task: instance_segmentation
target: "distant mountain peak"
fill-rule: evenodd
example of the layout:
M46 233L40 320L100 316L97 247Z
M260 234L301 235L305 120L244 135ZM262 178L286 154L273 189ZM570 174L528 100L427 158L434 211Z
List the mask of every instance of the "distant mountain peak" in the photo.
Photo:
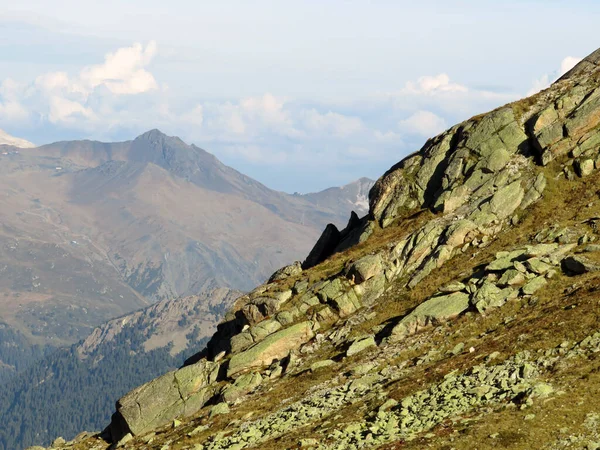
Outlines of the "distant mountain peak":
M32 148L36 147L36 145L24 139L18 138L10 135L4 131L0 129L0 145L9 145L22 148Z
M158 143L163 144L167 142L171 143L177 143L178 145L189 146L182 140L176 136L170 136L155 128L148 131L138 136L134 141L141 141L153 143Z

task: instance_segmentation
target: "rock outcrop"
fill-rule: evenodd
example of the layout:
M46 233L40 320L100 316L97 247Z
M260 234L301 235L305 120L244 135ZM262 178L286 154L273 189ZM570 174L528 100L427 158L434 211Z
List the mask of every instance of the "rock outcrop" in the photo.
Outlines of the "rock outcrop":
M538 296L563 271L581 274L596 270L595 263L575 254L578 244L591 242L590 238L564 229L535 227L525 245L509 245L443 285L366 336L354 328L377 317L377 301L392 289L399 297L420 287L433 271L444 268L451 259L469 256L473 259L524 220L547 195L547 186L557 180L547 165L567 180L592 176L600 164L600 90L596 77L600 72L596 56L592 55L546 91L466 121L428 141L420 151L403 159L376 182L369 196L370 212L361 219L353 215L343 232L329 224L300 270L297 264L284 268L267 283L238 299L203 352L191 360L187 366L137 389L119 401L111 439L118 441L125 432L135 435L218 402L242 402L244 396L291 371L299 359L315 352L326 342L345 349L345 357L357 358L410 339L413 334L464 315L487 316L507 304L535 305ZM538 395L538 375L545 367L542 360L520 355L488 370L484 366L452 376L429 389L405 398L401 406L387 404L390 414L373 414L368 424L350 424L338 438L345 445L359 446L386 442L399 435L407 437L436 425L458 411L465 412L473 407ZM316 409L288 406L276 417L266 417L227 437L215 436L204 448L245 448L292 426L291 422L309 423L378 384L390 381L390 371L371 374L368 362L350 372L362 375L325 400L310 398ZM305 367L316 373L335 366L336 358ZM180 370L189 375L185 389L179 389ZM162 406L149 406L152 395L160 395ZM431 415L420 418L417 411L432 407ZM454 347L449 354L460 355L465 344ZM434 407L438 402L452 404L447 410ZM318 448L349 448L324 444ZM333 256L351 246L353 251ZM332 262L317 266L328 257Z

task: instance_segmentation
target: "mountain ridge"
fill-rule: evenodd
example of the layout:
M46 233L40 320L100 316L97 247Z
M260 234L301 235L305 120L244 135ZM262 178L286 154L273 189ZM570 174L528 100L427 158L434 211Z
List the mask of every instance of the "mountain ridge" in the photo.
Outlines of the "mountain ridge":
M310 201L274 191L219 162L216 157L175 137L169 137L155 129L133 140L117 143L103 143L95 141L64 141L0 156L1 189L5 194L0 203L0 217L3 224L0 241L7 250L0 258L0 268L6 268L3 290L12 299L22 299L14 303L0 301L0 313L6 323L21 332L31 341L50 343L55 345L70 344L83 337L95 326L110 318L127 313L153 301L195 294L211 283L245 290L268 277L278 267L302 256L323 224L347 214L352 204L329 205L315 209ZM76 319L63 318L62 304L73 305ZM59 254L63 267L72 267L69 273L53 273L61 268L53 262ZM65 289L67 278L79 280L73 289ZM64 326L56 327L52 315L60 316Z
M344 231L354 244L335 252L341 234L327 227L312 252L313 263L282 268L276 280L259 286L236 301L205 349L181 367L135 389L118 400L110 425L102 432L58 448L103 449L112 444L125 448L271 449L305 447L323 450L353 448L532 448L595 448L600 437L598 430L600 380L596 356L600 349L596 295L600 285L599 207L600 177L600 69L597 50L545 91L464 121L426 142L422 149L406 157L379 178L369 194L369 215L351 220Z

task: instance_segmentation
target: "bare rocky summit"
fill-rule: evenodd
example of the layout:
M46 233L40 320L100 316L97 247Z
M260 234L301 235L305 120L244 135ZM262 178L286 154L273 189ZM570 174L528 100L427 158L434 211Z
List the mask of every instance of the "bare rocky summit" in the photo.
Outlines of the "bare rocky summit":
M300 271L295 267L238 299L203 352L188 360L184 367L153 380L119 399L110 425L100 434L86 436L56 448L103 449L110 444L124 448L181 449L305 448L326 449L375 448L599 448L600 386L597 355L600 350L598 303L600 248L596 244L600 231L600 72L598 50L545 91L466 121L429 140L422 149L399 162L376 182L369 195L369 215L351 218L344 230L328 226Z

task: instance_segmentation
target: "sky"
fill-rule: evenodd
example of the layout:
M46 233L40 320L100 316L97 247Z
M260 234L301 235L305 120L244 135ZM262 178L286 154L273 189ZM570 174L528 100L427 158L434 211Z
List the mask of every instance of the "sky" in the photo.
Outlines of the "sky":
M0 129L39 145L61 140L90 139L105 141L129 140L154 127L207 150L227 164L275 189L290 192L310 192L347 183L364 176L376 179L405 156L419 149L428 139L459 122L542 89L600 45L594 37L600 15L600 1L511 0L498 1L309 0L299 1L107 0L0 1Z

